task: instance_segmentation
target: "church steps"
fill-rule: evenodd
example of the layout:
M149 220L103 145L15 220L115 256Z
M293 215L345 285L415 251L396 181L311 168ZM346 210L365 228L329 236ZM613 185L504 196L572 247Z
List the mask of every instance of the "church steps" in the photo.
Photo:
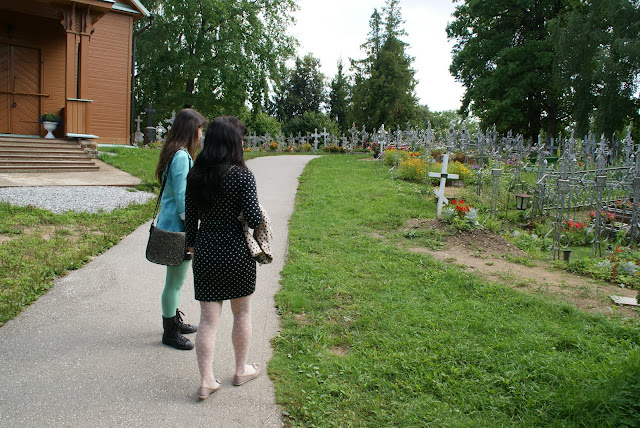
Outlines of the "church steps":
M2 136L0 140L0 172L4 173L41 172L97 171L99 168L79 143L73 140L10 137Z

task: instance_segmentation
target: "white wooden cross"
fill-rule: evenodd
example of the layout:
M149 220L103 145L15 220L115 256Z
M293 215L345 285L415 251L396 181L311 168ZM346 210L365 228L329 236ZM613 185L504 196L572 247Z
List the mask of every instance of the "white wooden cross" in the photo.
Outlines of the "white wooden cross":
M313 134L310 136L314 138L314 150L318 151L317 150L318 142L318 137L322 136L317 132L317 128L316 127L314 134Z
M434 189L434 194L438 197L437 212L437 218L440 219L441 218L442 208L443 204L448 204L448 199L444 195L445 187L447 178L452 179L457 179L460 177L456 174L448 174L447 169L449 157L449 153L445 153L443 157L441 173L431 172L427 173L429 177L440 178L440 184L438 190Z

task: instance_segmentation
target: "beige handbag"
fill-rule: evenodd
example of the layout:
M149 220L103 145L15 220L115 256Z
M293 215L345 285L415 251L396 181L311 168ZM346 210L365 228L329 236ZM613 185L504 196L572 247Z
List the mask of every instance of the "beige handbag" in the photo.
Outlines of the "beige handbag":
M271 247L271 243L273 238L272 232L270 224L270 219L264 208L260 205L261 214L263 219L262 223L255 228L252 233L244 217L242 212L238 218L238 219L243 225L244 236L246 241L252 258L262 265L271 263L273 259Z

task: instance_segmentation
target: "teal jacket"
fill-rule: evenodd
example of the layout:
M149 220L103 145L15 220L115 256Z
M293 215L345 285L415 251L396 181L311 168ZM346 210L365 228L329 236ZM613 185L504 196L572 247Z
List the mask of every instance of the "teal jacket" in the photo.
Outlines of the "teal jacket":
M171 163L170 170L168 171L166 184L161 199L161 208L157 220L157 228L175 232L183 232L185 228L183 221L185 217L185 196L187 181L187 175L193 163L192 159L188 152L184 149L180 149L176 153Z

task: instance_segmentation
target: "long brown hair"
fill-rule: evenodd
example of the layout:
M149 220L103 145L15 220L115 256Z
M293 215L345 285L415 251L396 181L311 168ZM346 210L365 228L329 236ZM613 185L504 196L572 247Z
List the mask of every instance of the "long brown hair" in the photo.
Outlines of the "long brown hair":
M165 138L165 142L161 151L155 173L156 176L161 183L162 176L167 164L174 154L181 148L186 148L193 160L200 143L198 136L198 130L206 125L206 119L200 113L193 109L189 108L185 108L177 114L171 128Z
M207 129L203 149L198 156L193 167L189 173L187 180L187 190L192 196L197 207L202 211L206 211L212 204L215 197L222 189L222 182L230 166L234 165L243 168L247 168L244 161L243 138L246 132L246 127L240 120L232 116L222 116L213 120Z

